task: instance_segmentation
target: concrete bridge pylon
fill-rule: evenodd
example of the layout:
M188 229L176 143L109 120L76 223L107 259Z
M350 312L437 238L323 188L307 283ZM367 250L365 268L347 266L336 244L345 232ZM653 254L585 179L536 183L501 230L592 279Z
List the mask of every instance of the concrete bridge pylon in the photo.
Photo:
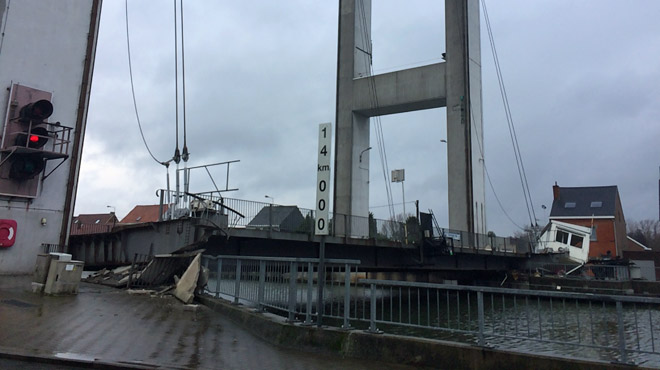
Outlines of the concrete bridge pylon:
M486 233L482 104L479 0L445 0L446 49L444 62L377 75L371 75L371 0L340 0L338 56L337 67L337 93L335 131L334 226L335 235L368 237L369 189L369 152L364 150L370 147L370 117L434 108L447 107L447 139L449 228L471 232Z

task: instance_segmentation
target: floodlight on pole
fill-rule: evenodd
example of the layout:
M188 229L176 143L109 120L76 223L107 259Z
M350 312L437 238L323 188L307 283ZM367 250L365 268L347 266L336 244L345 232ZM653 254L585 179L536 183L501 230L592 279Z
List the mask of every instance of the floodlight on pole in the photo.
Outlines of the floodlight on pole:
M265 195L265 199L266 198L270 199L271 204L274 204L274 198L268 195Z
M405 191L404 187L405 173L405 169L398 169L392 171L392 182L400 182L402 185L403 212L403 219L404 231L405 243L407 244L408 233L407 226L407 219L405 207Z
M404 216L404 220L406 216L405 205L405 194L404 187L405 173L405 169L398 169L396 170L392 170L391 179L392 182L400 182L402 185L403 210Z

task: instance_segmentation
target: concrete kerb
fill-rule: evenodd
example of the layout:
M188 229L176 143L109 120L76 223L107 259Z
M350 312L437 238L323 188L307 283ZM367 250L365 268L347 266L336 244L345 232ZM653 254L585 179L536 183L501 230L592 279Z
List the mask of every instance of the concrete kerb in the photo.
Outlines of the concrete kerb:
M370 334L360 330L347 331L336 328L321 328L287 323L281 320L275 320L242 306L233 305L224 300L205 296L196 296L199 302L237 323L253 334L273 344L284 347L320 352L352 358L420 367L428 367L444 369L505 370L529 369L544 370L579 370L628 369L650 370L650 368L633 365L615 364L602 361L589 361L516 352L497 349L482 348L465 344L421 338L387 334Z
M69 367L76 369L83 369L81 368L94 369L123 370L130 369L141 370L162 368L161 366L150 364L143 364L109 361L98 359L69 358L50 355L40 354L25 350L0 346L0 358L5 359L31 363L38 363L46 365L55 365Z

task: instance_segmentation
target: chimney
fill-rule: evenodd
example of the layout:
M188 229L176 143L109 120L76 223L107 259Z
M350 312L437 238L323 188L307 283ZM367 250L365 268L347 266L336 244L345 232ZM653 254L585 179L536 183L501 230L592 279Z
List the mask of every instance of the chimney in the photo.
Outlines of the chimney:
M556 181L553 187L553 198L554 200L558 200L560 197L560 188L557 184L557 182Z

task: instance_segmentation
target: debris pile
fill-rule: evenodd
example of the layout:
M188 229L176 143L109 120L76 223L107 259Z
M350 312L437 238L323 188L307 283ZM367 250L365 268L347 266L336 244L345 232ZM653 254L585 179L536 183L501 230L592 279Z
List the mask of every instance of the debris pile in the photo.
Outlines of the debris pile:
M129 282L129 275L131 271L132 266L124 266L109 270L110 269L103 269L91 274L86 278L82 280L86 282L105 285L119 288L127 286ZM142 272L135 272L133 276L134 278L139 276Z
M168 292L174 288L173 295L186 304L191 303L196 293L202 290L208 281L209 270L201 265L201 256L203 249L193 252L177 254L155 255L143 269L138 266L125 266L110 270L106 269L95 272L83 280L87 282L117 287L127 287L131 289L141 289L161 294Z

